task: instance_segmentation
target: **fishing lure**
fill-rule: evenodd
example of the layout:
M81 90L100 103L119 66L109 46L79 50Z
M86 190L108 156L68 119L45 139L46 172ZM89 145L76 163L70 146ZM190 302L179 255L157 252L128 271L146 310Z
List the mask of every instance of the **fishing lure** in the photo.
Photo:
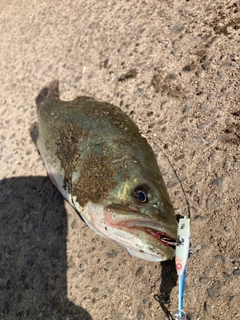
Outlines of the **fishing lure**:
M178 311L174 314L173 319L178 320L186 320L186 314L183 310L184 294L185 283L186 269L186 265L189 254L190 240L190 219L186 217L179 219L178 230L178 236L176 245L176 249L175 262L177 272L179 279L179 294Z

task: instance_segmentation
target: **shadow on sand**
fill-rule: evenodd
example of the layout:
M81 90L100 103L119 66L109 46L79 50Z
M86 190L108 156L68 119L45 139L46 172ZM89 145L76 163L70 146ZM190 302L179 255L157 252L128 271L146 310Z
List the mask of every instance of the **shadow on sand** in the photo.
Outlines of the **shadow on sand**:
M63 198L52 184L48 177L22 177L0 180L0 319L5 320L25 319L78 320L92 320L91 316L82 308L67 300L67 281L66 277L67 267L66 247L67 221Z
M168 319L173 319L168 308L168 306L170 302L170 295L172 290L177 284L177 278L178 278L175 266L175 260L174 259L170 260L161 262L162 271L161 274L161 283L160 287L159 294L154 295L155 300L158 301L161 307L167 318Z

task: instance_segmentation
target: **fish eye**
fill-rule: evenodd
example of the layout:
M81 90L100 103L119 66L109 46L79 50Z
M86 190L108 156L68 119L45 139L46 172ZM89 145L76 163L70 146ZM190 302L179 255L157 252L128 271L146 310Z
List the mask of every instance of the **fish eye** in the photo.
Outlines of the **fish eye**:
M143 203L147 203L149 199L150 195L150 190L145 186L138 186L133 192L134 197L140 202Z

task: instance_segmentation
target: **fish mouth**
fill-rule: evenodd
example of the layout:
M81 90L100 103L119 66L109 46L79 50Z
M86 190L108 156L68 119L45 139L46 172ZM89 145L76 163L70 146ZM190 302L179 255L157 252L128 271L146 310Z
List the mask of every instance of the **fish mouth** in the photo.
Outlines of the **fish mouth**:
M126 228L129 232L138 230L144 231L148 235L153 239L157 240L157 243L160 243L169 248L175 250L176 243L177 239L177 221L175 225L170 225L165 222L162 222L151 219L148 215L140 213L136 208L127 207L120 205L110 205L105 212L106 223L116 228L120 229L124 229Z
M167 227L165 225L165 227L159 224L159 225L151 219L152 220L146 220L145 222L136 220L118 224L119 228L121 228L121 226L124 226L130 229L130 228L141 229L145 231L148 234L156 239L167 247L170 247L175 250L176 244L176 237L169 235L166 231L162 231ZM154 225L150 228L149 225Z
M175 250L176 244L176 239L167 237L169 236L166 235L168 234L162 233L153 229L145 228L146 232L153 236L167 247L170 247Z

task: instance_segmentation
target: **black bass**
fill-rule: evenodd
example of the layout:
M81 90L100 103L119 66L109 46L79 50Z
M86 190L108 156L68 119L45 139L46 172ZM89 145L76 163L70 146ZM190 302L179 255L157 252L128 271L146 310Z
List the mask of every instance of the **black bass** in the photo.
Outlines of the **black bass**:
M47 87L43 88L36 99L38 122L34 129L35 135L35 142L45 164L49 176L55 185L65 198L77 211L88 226L98 234L111 239L124 248L132 255L150 261L162 261L172 258L175 253L174 245L177 237L177 223L173 208L152 149L136 125L120 108L105 102L99 102L92 98L83 96L70 101L60 101L59 96L58 81L54 81Z

